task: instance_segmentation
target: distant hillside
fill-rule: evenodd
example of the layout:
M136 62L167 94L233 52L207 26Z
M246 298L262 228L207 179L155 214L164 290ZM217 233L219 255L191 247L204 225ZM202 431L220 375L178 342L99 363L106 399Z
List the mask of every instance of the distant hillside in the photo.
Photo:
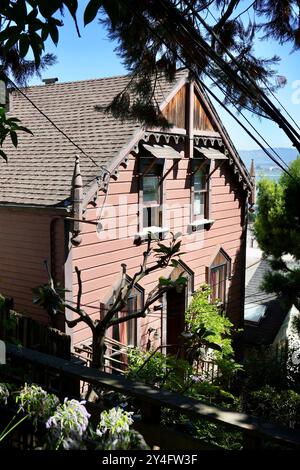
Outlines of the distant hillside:
M262 169L266 169L270 167L274 167L275 165L269 157L264 153L262 149L256 150L240 150L239 153L243 161L248 169L249 169L252 159L254 159L255 165L257 170ZM273 148L287 164L288 164L297 157L298 153L296 149L290 148Z

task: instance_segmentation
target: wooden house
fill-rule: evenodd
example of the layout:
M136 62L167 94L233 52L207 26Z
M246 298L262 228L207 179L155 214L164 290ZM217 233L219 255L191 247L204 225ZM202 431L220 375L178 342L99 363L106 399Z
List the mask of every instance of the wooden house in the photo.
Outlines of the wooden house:
M129 121L120 122L110 115L95 110L95 105L105 106L127 85L128 76L64 83L50 83L23 90L31 102L15 91L10 92L10 113L32 130L33 136L21 134L17 150L7 143L8 163L0 160L0 293L14 298L16 310L24 311L43 322L48 322L47 314L40 308L32 304L32 288L48 281L44 261L48 261L54 280L68 290L66 296L69 303L75 302L78 287L75 272L76 265L81 271L83 286L82 302L86 312L96 319L101 313L100 305L108 305L120 277L121 264L126 263L129 277L139 268L145 247L144 241L149 230L159 239L168 242L171 232L181 234L183 256L181 266L187 277L187 287L182 294L171 292L153 307L147 317L122 324L111 334L123 343L147 347L175 342L184 326L184 311L194 291L204 283L212 284L212 298L219 298L235 326L241 326L243 321L246 224L247 209L253 188L253 183L218 115L199 84L190 78L187 70L179 70L173 84L161 78L158 83L155 97L162 112L174 126L170 130L151 129ZM147 276L129 299L128 310L135 311L158 282L158 275L174 276L172 269L167 268L162 272ZM90 330L81 324L72 330L67 329L61 317L59 327L71 334L73 346L89 340ZM72 318L72 312L67 311L68 319Z

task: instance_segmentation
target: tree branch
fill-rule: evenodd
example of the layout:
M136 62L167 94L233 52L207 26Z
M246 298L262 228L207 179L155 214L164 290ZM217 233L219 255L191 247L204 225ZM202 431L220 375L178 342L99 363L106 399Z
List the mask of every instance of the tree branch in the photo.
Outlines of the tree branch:
M73 307L70 305L64 302L63 301L62 306L70 310L80 316L80 320L85 323L93 330L94 330L95 326L94 322L89 315L86 314L83 310L79 309L76 308L78 307ZM73 320L69 320L67 321L71 321ZM79 323L79 322L80 321L76 322Z
M76 265L75 270L77 277L78 285L77 302L77 309L80 310L81 303L82 289L81 271L79 270L77 266Z
M112 326L120 324L132 319L141 317L145 317L147 315L146 312L150 306L160 298L166 292L172 288L174 287L172 286L166 286L164 287L159 289L155 295L149 299L149 296L145 303L143 308L139 311L132 314L128 315L125 317L118 318L113 320L109 322L109 326Z
M227 9L223 14L219 21L216 24L213 29L217 33L220 31L232 14L234 10L240 2L240 0L231 0L228 5Z

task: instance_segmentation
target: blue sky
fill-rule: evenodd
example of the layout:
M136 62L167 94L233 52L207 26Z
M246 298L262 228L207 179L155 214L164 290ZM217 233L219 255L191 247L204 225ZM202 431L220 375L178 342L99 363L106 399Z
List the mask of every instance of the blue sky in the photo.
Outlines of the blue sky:
M59 45L55 47L49 40L46 45L46 52L53 52L57 57L57 64L43 73L44 78L49 77L58 77L59 82L89 79L124 74L126 71L114 50L116 45L108 39L105 29L95 21L84 28L80 22L81 38L77 36L72 20L66 15L63 27L60 31ZM300 77L299 66L300 52L290 53L290 46L280 46L274 42L258 42L256 51L259 56L268 57L277 54L283 59L277 68L278 74L287 77L287 83L285 87L277 92L277 97L297 122L300 123ZM238 149L251 149L258 148L257 144L248 137L236 122L221 108L216 104L217 109L230 135ZM265 120L261 121L252 116L248 115L253 123L273 147L291 147L291 143L287 137L276 125ZM80 7L83 11L86 0L80 2ZM40 84L39 79L33 79L31 84ZM78 16L82 19L82 10Z

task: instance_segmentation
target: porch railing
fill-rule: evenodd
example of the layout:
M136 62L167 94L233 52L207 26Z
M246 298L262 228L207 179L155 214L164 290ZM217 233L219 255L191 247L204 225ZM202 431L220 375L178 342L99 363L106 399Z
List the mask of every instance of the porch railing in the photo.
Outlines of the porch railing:
M180 449L185 450L214 448L209 444L160 425L160 417L162 408L174 410L179 414L188 416L192 419L203 420L224 426L233 431L239 431L243 436L243 448L258 448L266 441L271 441L281 446L300 448L300 432L271 423L259 418L243 413L235 412L202 403L198 400L160 389L148 386L138 381L131 381L120 375L106 373L32 350L7 344L7 352L13 364L21 364L23 368L30 367L32 380L36 380L35 375L40 379L36 382L42 385L48 380L48 376L54 375L60 379L57 383L58 387L57 393L61 396L65 396L70 390L66 391L65 385L76 382L84 381L100 389L115 391L134 398L135 405L139 407L142 418L138 427L151 447L156 446L162 449Z

